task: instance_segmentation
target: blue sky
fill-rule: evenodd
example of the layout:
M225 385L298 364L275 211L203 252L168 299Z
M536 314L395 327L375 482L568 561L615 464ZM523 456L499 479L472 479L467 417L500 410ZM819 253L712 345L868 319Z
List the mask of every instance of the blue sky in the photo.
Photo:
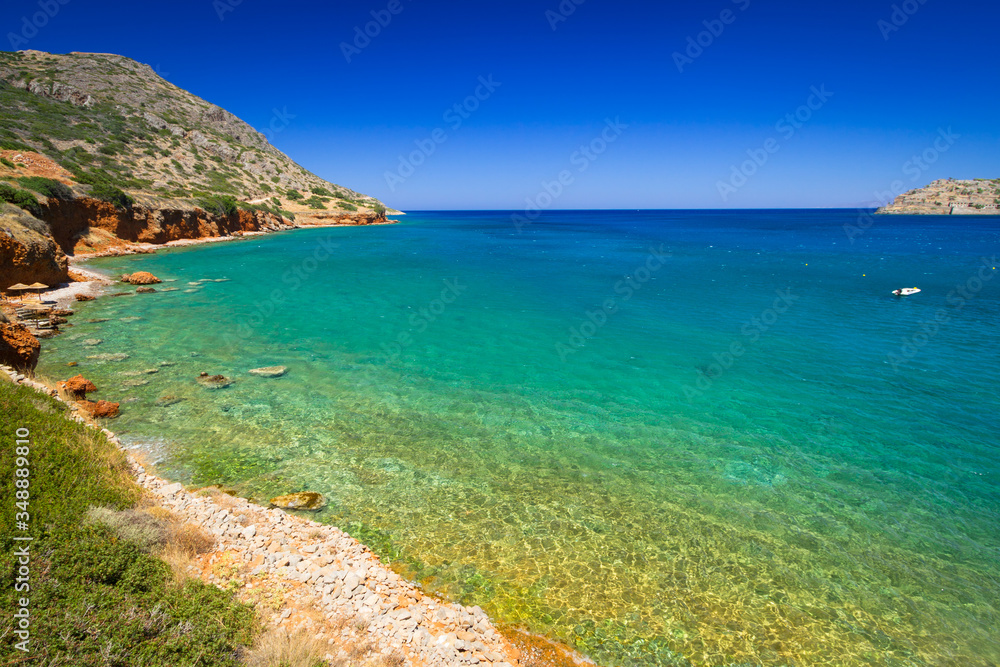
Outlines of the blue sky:
M88 0L6 0L0 15L7 50L11 34L24 37L24 20L48 5L53 16L19 48L118 53L152 65L171 82L229 110L269 135L276 146L316 174L406 209L521 209L534 203L549 208L731 208L855 206L944 177L1000 177L1000 41L995 37L1000 11L995 3L933 0L809 2L778 0L718 0L688 3L587 0L436 2L429 0L367 0L360 2L265 2L258 0L153 0L127 4Z

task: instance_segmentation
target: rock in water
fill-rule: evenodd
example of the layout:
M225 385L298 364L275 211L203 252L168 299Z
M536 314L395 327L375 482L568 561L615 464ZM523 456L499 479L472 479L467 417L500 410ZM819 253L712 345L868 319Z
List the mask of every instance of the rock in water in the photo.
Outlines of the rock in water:
M164 395L159 397L155 403L157 407L168 407L176 404L182 402L184 398L171 395Z
M157 291L153 288L149 287L140 287L135 291L138 293L154 293Z
M59 397L66 401L86 400L86 393L97 391L97 387L90 381L86 379L80 374L62 382L57 382L57 390Z
M284 509L290 509L315 511L320 509L326 504L324 498L321 494L314 492L300 492L277 497L270 500L271 505Z
M102 400L97 402L83 401L79 402L80 409L87 413L94 418L113 418L119 416L119 403L114 403Z
M211 389L218 389L227 387L232 384L232 380L222 375L209 375L204 372L196 380L204 387Z
M280 377L286 374L288 369L284 366L274 366L270 367L265 367L253 369L249 371L252 374L264 377L274 378L275 377Z
M159 278L148 272L141 271L128 275L122 275L122 281L135 285L145 285L154 284L162 282Z
M90 295L84 294L77 294L73 297L80 302L91 301L95 299L95 297Z

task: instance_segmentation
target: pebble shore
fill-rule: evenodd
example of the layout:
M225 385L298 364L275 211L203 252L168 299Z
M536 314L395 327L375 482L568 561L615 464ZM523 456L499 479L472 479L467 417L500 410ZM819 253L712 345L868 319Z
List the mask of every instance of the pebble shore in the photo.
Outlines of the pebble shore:
M143 465L127 451L137 483L146 490L150 501L183 521L199 527L216 538L214 549L188 565L189 573L222 588L236 588L241 599L255 603L269 626L307 633L330 647L326 659L352 665L400 664L415 667L481 665L485 667L527 667L519 651L494 626L480 607L468 607L431 597L385 565L368 548L339 529L273 508L266 508L215 490L191 491L147 472ZM58 398L55 390L5 366L0 368L10 380ZM69 402L71 418L101 431L116 447L122 444L113 432L90 421Z

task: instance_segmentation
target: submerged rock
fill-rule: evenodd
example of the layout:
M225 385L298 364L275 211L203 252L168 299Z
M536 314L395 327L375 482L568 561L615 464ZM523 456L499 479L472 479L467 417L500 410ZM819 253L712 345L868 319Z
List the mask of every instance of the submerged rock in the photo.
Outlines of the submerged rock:
M163 395L158 398L155 403L156 407L168 407L176 404L186 400L186 399L172 395Z
M232 380L222 375L210 375L204 372L196 380L203 386L209 389L218 389L227 387L232 384Z
M122 361L129 358L129 355L125 353L106 353L108 354L88 355L86 359L90 359L100 361Z
M153 288L149 287L140 287L135 291L138 293L154 293L157 291Z
M82 341L82 345L87 346L95 346L99 345L104 341L101 339L87 339Z
M290 509L316 511L322 508L326 503L322 494L314 492L300 492L272 498L269 502L275 506L284 509Z
M251 369L249 373L263 377L273 378L276 377L280 377L286 374L288 369L284 366L272 366L270 367L266 367Z

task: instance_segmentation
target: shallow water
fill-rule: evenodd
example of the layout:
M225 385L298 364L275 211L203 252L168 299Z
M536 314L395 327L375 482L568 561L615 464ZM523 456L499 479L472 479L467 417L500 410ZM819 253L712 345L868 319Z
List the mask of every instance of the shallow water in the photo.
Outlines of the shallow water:
M257 500L297 490L322 491L331 501L321 516L366 540L427 586L574 645L603 664L816 665L991 665L1000 662L1000 563L997 365L1000 288L991 258L1000 246L1000 218L886 217L850 242L842 227L857 221L854 211L614 212L549 212L518 233L505 213L419 213L389 227L317 229L91 263L110 274L145 269L168 281L155 293L81 303L66 334L45 342L40 372L58 378L80 372L100 386L99 398L125 401L113 428L149 454L165 475L194 484L224 483ZM193 380L202 371L235 379L228 389L208 390ZM290 369L281 379L252 376L249 369L280 364ZM890 290L914 284L924 291L900 300Z

